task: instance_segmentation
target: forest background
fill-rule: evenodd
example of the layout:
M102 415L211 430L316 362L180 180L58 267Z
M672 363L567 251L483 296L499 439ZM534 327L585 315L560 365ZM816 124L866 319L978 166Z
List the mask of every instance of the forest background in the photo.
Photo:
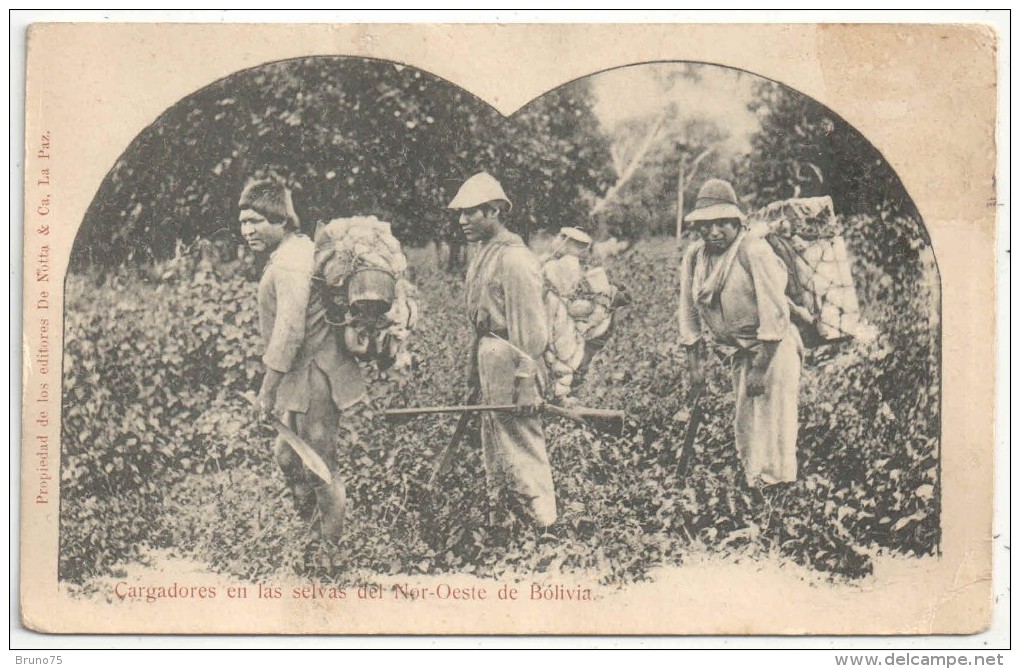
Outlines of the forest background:
M263 65L216 82L167 110L128 147L99 189L76 239L66 285L60 578L78 583L165 548L242 577L259 578L278 571L415 573L592 570L610 582L642 578L655 565L680 562L692 551L781 556L840 578L865 576L879 552L918 557L938 550L939 294L934 257L919 214L880 152L836 114L790 89L741 71L693 64L656 64L624 68L578 80L548 93L507 118L449 83L413 68L362 59L312 58ZM443 272L433 248L453 240L453 219L444 207L464 178L483 168L498 176L515 204L512 225L538 233L569 225L632 242L629 251L606 262L612 278L627 285L635 299L581 394L588 404L627 409L631 428L618 440L554 422L547 425L564 531L559 542L542 546L526 535L499 549L486 542L480 457L471 449L462 456L440 500L424 493L428 461L452 428L438 419L396 428L378 420L378 407L458 402L469 335L461 314L460 277ZM236 393L254 387L261 372L254 316L256 265L238 243L236 198L247 177L271 172L290 182L305 226L340 216L373 214L389 222L409 251L426 314L414 344L419 363L410 379L374 378L374 402L351 416L341 440L354 510L348 542L327 563L309 558L321 550L292 514L269 456L269 435L249 422ZM874 342L853 344L809 358L801 390L801 479L781 498L760 499L741 487L731 434L732 397L726 370L717 366L693 466L681 480L674 468L689 409L675 329L678 201L689 211L701 183L710 176L733 180L747 210L793 196L831 195L854 259L854 275L864 315L881 333Z

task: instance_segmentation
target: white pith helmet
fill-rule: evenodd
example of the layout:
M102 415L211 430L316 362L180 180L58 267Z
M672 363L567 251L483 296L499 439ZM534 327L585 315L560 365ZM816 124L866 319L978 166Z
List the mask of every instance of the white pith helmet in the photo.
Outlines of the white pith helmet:
M586 247L591 247L593 242L592 237L580 229L573 227L564 227L560 229L559 234L563 239L575 241Z
M466 180L450 203L447 208L456 210L473 208L486 203L500 200L506 202L508 206L508 211L512 208L512 204L496 179L486 172L481 172Z

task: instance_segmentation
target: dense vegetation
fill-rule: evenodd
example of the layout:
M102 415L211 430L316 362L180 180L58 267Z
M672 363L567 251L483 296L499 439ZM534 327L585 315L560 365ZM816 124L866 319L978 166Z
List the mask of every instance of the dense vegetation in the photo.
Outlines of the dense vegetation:
M61 479L60 578L81 582L156 548L169 548L237 577L255 579L280 571L343 577L361 571L413 573L594 570L606 582L639 579L656 565L681 563L690 550L783 556L837 577L866 576L877 550L917 556L937 550L939 538L939 335L937 274L925 230L900 184L873 147L829 111L776 84L761 81L754 104L762 122L748 154L730 162L713 159L710 172L733 178L752 206L782 197L832 193L843 218L864 316L880 330L876 342L811 353L802 377L800 423L801 476L792 488L762 495L745 488L731 437L733 402L728 370L714 364L703 423L687 475L679 478L675 466L690 410L675 324L677 251L673 239L649 236L675 222L676 165L719 138L719 128L685 124L686 149L671 139L623 184L610 152L640 127L608 134L593 115L591 92L583 80L542 97L508 120L434 76L390 64L349 59L307 59L255 68L205 89L166 112L130 146L101 187L76 240L66 291ZM479 449L466 443L453 470L434 495L425 490L432 456L453 430L450 418L419 418L408 424L387 424L378 417L379 407L459 402L470 334L461 314L461 279L440 270L430 249L409 248L424 313L412 345L419 363L405 378L372 377L373 402L351 412L337 444L354 511L342 547L328 550L298 521L270 454L271 432L254 424L239 393L256 387L260 376L254 298L258 268L236 245L234 201L246 176L272 170L294 183L305 222L368 212L392 221L406 246L419 246L449 223L442 207L461 178L483 167L512 184L516 221L553 229L570 222L643 239L607 264L613 280L627 285L634 300L580 393L587 405L627 409L628 431L615 439L551 419L546 425L561 515L553 541L521 529L497 540L485 526L485 494ZM617 180L613 202L597 204Z
M351 413L339 443L354 514L342 551L324 551L296 517L270 455L271 435L254 425L238 392L252 388L258 376L257 342L252 322L254 286L241 271L220 275L182 259L156 277L119 276L98 289L84 278L71 278L66 344L61 576L73 581L106 571L117 561L138 556L145 547L170 547L241 577L262 577L278 569L319 569L324 555L342 568L414 573L456 570L490 575L508 569L597 569L604 579L634 579L662 562L680 562L691 545L722 551L776 552L830 573L857 576L868 573L870 553L880 548L911 554L932 553L938 541L937 467L938 445L937 323L931 319L933 266L916 261L921 279L893 291L891 275L862 259L857 268L867 314L883 333L872 346L842 350L806 365L801 394L801 475L797 485L780 496L759 497L744 487L731 437L732 395L727 369L715 366L707 414L688 476L678 480L675 463L686 425L687 397L673 320L673 252L653 239L611 264L613 275L628 284L636 298L609 347L598 360L582 398L591 405L627 408L630 428L624 438L610 438L551 420L547 427L561 512L559 541L535 546L536 537L523 532L508 547L486 539L483 475L478 447L465 446L453 471L436 496L425 491L431 458L453 429L450 419L419 418L409 425L385 424L374 411L380 406L455 403L459 397L469 333L460 314L460 281L436 269L429 251L414 254L425 317L414 346L420 362L410 379L374 379L375 404Z

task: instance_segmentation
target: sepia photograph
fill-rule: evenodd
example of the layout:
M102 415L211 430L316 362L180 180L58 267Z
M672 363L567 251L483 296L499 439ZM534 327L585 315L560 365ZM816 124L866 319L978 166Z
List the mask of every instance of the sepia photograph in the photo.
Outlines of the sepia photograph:
M874 139L830 106L773 73L697 59L647 57L561 79L510 113L431 68L393 57L315 53L257 60L183 92L112 153L74 220L65 220L66 258L49 258L26 238L26 266L56 266L50 294L24 298L47 321L25 362L59 408L25 433L25 499L53 513L54 595L77 613L43 628L76 631L347 633L901 633L918 630L919 620L890 611L809 627L812 608L915 582L950 569L960 509L947 516L946 497L945 422L944 259L922 202ZM749 617L728 608L742 589L762 589L755 597L788 597L796 616ZM25 140L47 188L47 152L59 153L62 131ZM940 629L977 630L988 611L939 627L931 606L919 603ZM247 615L210 621L219 606L251 608ZM111 610L111 624L82 623L84 612ZM678 610L640 613L642 602L674 602ZM728 599L699 619L691 615L722 592ZM991 510L973 506L981 533ZM307 607L289 624L279 612Z
M656 568L696 555L786 562L834 579L864 579L883 561L935 555L939 537L939 286L937 269L923 222L893 170L858 132L824 106L776 82L739 70L693 63L639 64L592 75L550 91L507 119L463 90L423 71L386 61L319 57L267 64L225 78L168 109L127 148L99 189L74 241L66 287L61 439L60 579L79 586L143 565L181 558L245 580L304 574L340 582L366 574L574 574L615 586L650 578Z

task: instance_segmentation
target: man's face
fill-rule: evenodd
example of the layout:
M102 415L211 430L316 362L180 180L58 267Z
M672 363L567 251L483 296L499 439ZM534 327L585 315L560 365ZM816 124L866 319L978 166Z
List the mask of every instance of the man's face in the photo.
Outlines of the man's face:
M251 250L257 253L264 253L273 251L279 245L286 233L286 226L284 222L274 224L256 211L249 209L240 211L239 218L241 234Z
M726 251L734 241L740 229L740 221L736 219L721 219L700 222L697 229L705 243L706 250L714 254L720 254Z
M498 231L500 224L498 216L498 210L484 205L478 207L462 210L459 219L459 224L466 238L470 242L485 241L491 238Z

